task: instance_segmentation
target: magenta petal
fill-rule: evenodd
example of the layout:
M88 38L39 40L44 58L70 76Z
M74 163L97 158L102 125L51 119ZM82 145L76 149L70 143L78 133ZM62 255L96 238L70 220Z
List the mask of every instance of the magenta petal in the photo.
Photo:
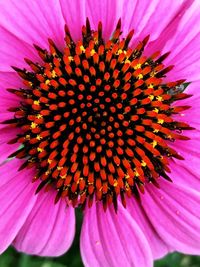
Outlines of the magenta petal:
M151 54L155 51L160 51L163 53L170 52L170 54L165 61L166 65L173 65L175 66L172 73L171 71L169 75L167 75L166 80L170 80L186 79L189 81L194 81L199 80L199 74L198 70L200 66L200 53L198 47L200 40L199 28L195 25L199 25L200 21L200 12L199 14L200 2L198 1L189 0L180 2L181 1L168 2L169 8L168 6L167 10L173 9L172 12L167 12L167 14L173 15L168 23L156 39L152 38L152 34L151 35L151 40L154 40L148 44L145 53ZM178 8L174 9L173 8L173 4L178 5ZM152 29L150 32L154 34L157 30ZM162 7L164 7L163 2L160 1ZM158 14L162 8L158 8ZM163 18L159 24L162 25ZM158 17L154 16L154 19L158 19ZM156 15L157 15L157 8L156 10ZM163 16L164 20L166 16ZM165 9L162 11L165 12ZM160 27L158 26L156 29ZM148 30L148 28L144 30Z
M166 61L166 64L174 64L175 68L173 72L174 79L186 78L190 81L199 80L199 74L198 69L200 65L200 52L198 48L200 40L200 35L198 26L200 22L200 15L199 11L200 7L200 1L192 1L191 0L192 4L183 17L175 36L173 36L172 41L167 49L172 51L169 57ZM188 2L190 1L185 1Z
M19 106L21 100L20 99L20 98L13 94L12 94L5 89L10 88L20 88L24 85L23 84L20 78L16 73L12 72L4 72L0 71L0 83L1 103L0 121L0 125L0 129L5 128L5 125L1 123L2 122L6 120L11 119L14 117L14 113L7 110L11 107L15 107ZM1 129L0 136L0 143L2 140L1 135L6 131L2 130ZM14 131L12 126L10 130ZM8 131L5 132L8 134Z
M175 142L172 148L176 149L176 151L185 159L183 160L178 160L174 159L174 160L170 162L170 167L171 171L170 176L172 178L173 182L177 184L179 183L194 189L195 190L200 191L200 175L199 171L200 161L200 153L199 149L200 145L200 131L194 130L192 131L187 131L186 136L190 137L191 139L187 141L179 141Z
M1 149L0 158L0 163L1 163L6 160L8 156L9 156L14 152L19 149L20 145L19 143L12 144L8 144L9 141L15 138L16 138L17 134L19 133L19 129L16 129L10 126L5 126L4 124L0 124L0 145ZM5 117L4 115L2 119L2 117L0 113L0 119L2 120L3 118L6 119L10 119L10 117Z
M160 8L155 10L154 16L152 16L154 23L151 24L152 29L151 27L150 34L152 31L153 35L157 38L151 38L151 42L148 46L151 52L159 50L165 52L171 51L171 48L176 49L176 48L173 43L176 37L176 35L181 31L179 30L185 19L185 14L187 14L188 9L189 9L194 1L192 0L187 0L189 1L185 1L179 2L181 1L167 2L167 1L164 3L159 1L160 5ZM154 32L157 32L157 29L154 30L155 24L156 22L155 17L155 13L157 16L157 12L160 17L161 22L160 26L158 25L159 32L158 36L154 35ZM166 10L170 10L167 12L167 16L163 16L166 12ZM167 19L164 18L166 17Z
M37 51L35 50L33 46L29 45L18 38L12 33L5 29L0 25L0 37L1 35L0 42L0 49L1 61L4 64L0 64L0 71L7 72L15 71L11 68L11 66L15 66L21 68L23 68L27 66L27 65L24 60L24 58L28 58L36 62L40 62L39 56L37 55Z
M200 97L199 82L194 82L190 83L190 85L186 88L185 92L187 92L189 94L193 94L193 100L194 99L198 98ZM187 98L189 99L185 99L184 102L191 102L192 105L193 101L192 99L191 101L192 98Z
M123 26L124 34L127 34L131 29L135 29L134 42L140 41L148 35L151 34L151 40L156 40L170 23L176 16L180 10L181 6L180 1L167 1L153 0L151 1L147 0L139 1L125 0L119 2L123 2L122 17ZM165 11L168 10L168 12Z
M64 19L65 19L65 22L68 26L70 30L70 32L75 41L77 41L81 39L82 35L81 33L82 27L85 24L86 20L86 16L85 11L86 5L85 0L77 0L73 1L69 0L60 0L60 3Z
M171 161L170 163L170 167L171 171L170 176L174 183L178 185L180 184L186 187L188 187L200 192L200 182L199 163L199 158L197 157L192 157L192 160L189 159L191 158L186 158L186 160L182 161L177 160L175 161Z
M38 195L38 199L34 207L13 243L16 249L25 253L43 256L59 256L63 254L68 250L72 243L74 237L75 229L75 221L74 208L66 206L66 202L63 200L59 201L55 206L54 202L57 191L53 190L47 192L40 192Z
M12 95L4 89L11 88L19 88L24 85L23 84L22 80L20 78L17 73L13 72L0 72L0 86L1 94L6 94L10 96ZM14 95L13 96L14 98Z
M200 119L199 115L200 111L200 107L199 103L200 99L198 83L196 82L195 84L196 90L190 90L190 87L192 87L193 83L190 85L188 90L186 90L186 93L191 94L193 94L193 96L186 101L186 100L181 100L183 101L178 103L174 106L189 106L191 107L187 110L183 111L175 116L174 117L177 121L181 121L187 123L192 127L196 128L196 130L183 132L185 135L189 135L189 138L190 136L192 140L195 135L196 135L197 131L200 131ZM198 132L198 137L200 136ZM192 117L191 115L192 113Z
M151 222L158 233L165 242L173 249L183 253L194 254L200 254L200 204L200 194L192 189L178 185L162 180L159 181L161 189L159 190L152 185L149 185L147 189L145 194L141 197L142 205Z
M19 149L20 145L20 143L8 144L9 141L15 139L18 133L19 133L19 129L16 129L10 126L5 126L5 124L0 124L0 145L1 149L0 158L0 164L6 160L10 155ZM4 121L6 119L11 119L11 117L9 116L7 116L6 117L4 113L2 114L0 114L0 121ZM9 115L8 112L6 115L8 114Z
M1 176L0 181L0 188L5 185L8 184L14 180L16 175L17 175L17 171L21 165L24 161L18 159L14 159L11 161L7 162L7 163L0 166L0 172ZM29 178L27 179L32 179L30 178ZM9 170L9 174L8 172ZM8 174L10 175L7 175ZM24 174L23 175L24 177Z
M73 38L77 41L77 40L81 39L81 32L82 26L86 24L86 19L88 16L92 29L96 30L98 28L98 24L101 20L103 27L103 35L105 39L110 38L118 20L121 16L121 11L119 1L115 0L104 0L100 1L96 0L86 0L88 1L82 0L73 1L67 0L60 0L61 5L63 14L65 21L69 28Z
M162 257L167 254L170 250L169 246L165 243L159 235L142 208L140 201L138 201L134 198L127 198L127 209L132 217L140 227L144 234L147 240L152 251L153 256L154 260Z
M142 231L135 221L130 215L128 211L119 203L117 215L115 212L113 207L109 207L105 213L102 207L102 203L97 203L90 208L86 208L81 234L81 252L83 261L86 266L93 266L97 267L104 266L106 267L111 266L113 267L118 266L148 267L153 266L152 260L152 256L149 245Z
M7 160L8 156L9 156L13 153L18 149L19 149L19 144L9 145L5 143L0 143L1 148L0 159L0 164L6 160Z
M26 220L27 217L34 205L36 200L35 192L37 184L32 184L31 179L33 175L32 171L22 171L18 174L17 170L20 165L19 160L13 160L5 164L0 167L1 174L0 185L0 247L0 253L6 250L16 236L22 226Z
M6 95L5 97L2 91L1 98L1 105L0 120L0 128L1 128L5 127L5 123L3 126L2 122L6 121L4 120L13 119L14 117L14 113L9 111L9 108L13 107L17 107L20 106L20 102L18 98L18 100L10 94L10 98Z
M34 43L46 48L48 45L48 38L52 38L57 45L61 48L64 44L64 20L62 16L59 0L42 0L44 1L36 0L32 1L20 0L20 3L13 0L9 0L5 1L1 1L0 6L1 14L0 21L0 25L1 25L19 39L26 43L32 45ZM14 47L18 48L17 43Z
M103 35L105 39L109 39L111 36L116 26L117 22L121 17L121 11L119 7L119 1L115 0L100 0L102 1L96 0L89 0L87 1L86 2L86 17L88 17L91 23L91 25L93 29L97 29L98 28L98 24L101 20L103 28Z

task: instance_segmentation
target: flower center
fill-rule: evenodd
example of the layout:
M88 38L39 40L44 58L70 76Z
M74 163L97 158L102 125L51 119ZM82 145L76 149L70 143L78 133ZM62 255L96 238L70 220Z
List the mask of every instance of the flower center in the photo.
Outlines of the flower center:
M175 121L171 116L189 107L185 106L173 107L173 102L190 96L180 91L183 80L164 84L162 78L172 67L164 68L163 61L168 54L160 56L156 53L150 57L146 57L142 54L149 38L147 37L134 48L128 47L133 34L132 30L126 38L121 38L121 22L119 21L111 39L105 42L102 36L102 26L100 22L97 31L92 31L88 20L82 30L82 40L75 43L66 26L66 46L63 52L59 51L53 41L49 40L50 52L35 46L43 61L42 65L25 59L32 70L14 68L23 80L28 89L7 89L20 98L21 106L8 109L14 113L14 118L5 122L21 129L21 133L9 143L19 142L23 146L11 155L24 160L20 169L35 167L36 175L33 180L41 179L38 191L44 186L53 186L58 192L56 201L61 197L68 198L74 207L78 204L85 205L86 201L90 207L94 199L102 201L105 209L110 202L117 208L117 199L120 194L122 202L125 207L125 196L138 196L138 190L143 191L146 184L151 182L157 186L159 177L169 180L169 158L184 159L170 147L170 142L178 139L187 140L188 138L180 134L183 129L191 129L187 124Z

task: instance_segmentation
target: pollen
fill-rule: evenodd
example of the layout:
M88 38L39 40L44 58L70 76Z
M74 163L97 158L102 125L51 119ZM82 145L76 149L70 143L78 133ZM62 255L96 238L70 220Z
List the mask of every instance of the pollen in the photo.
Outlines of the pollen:
M48 78L46 81L45 79L45 84L48 85L50 84L50 80Z
M154 95L150 95L148 96L152 102L153 98L154 100Z
M41 114L37 114L36 117L36 118L41 119L43 116Z
M163 98L161 96L157 96L156 99L159 101L163 101Z
M141 68L141 64L137 64L134 68L135 69L140 69Z
M68 56L68 59L70 62L74 60L75 59L71 56Z
M90 52L90 55L93 56L96 52L93 48Z
M116 187L118 186L118 182L119 181L115 180L113 186Z
M157 108L153 109L154 112L159 113L159 109Z
M82 46L81 44L80 49L83 53L85 53L85 49L83 45Z
M34 105L40 105L40 101L38 100L36 100L32 103L34 103Z
M138 77L138 79L143 79L143 75L141 74L139 74Z
M31 122L31 128L34 129L37 127L37 124L33 122ZM30 135L29 134L29 136L30 136Z
M147 163L143 160L142 159L141 166L146 167L147 165ZM154 145L154 147L155 147L155 146Z
M116 55L119 55L123 53L124 51L122 49L118 49L120 50L117 50Z
M152 143L153 148L155 148L156 147L158 143L154 140Z
M160 124L163 124L164 122L164 120L162 119L158 119L158 121L156 121Z
M39 134L38 136L37 134L36 139L40 141L42 138Z
M149 88L154 88L154 85L153 84L149 84L148 87ZM154 74L151 76L154 77Z
M180 93L177 88L182 88L184 81L176 81L172 83L165 83L164 78L172 66L164 68L163 61L169 54L145 57L144 53L149 36L140 41L135 47L129 46L134 33L133 29L126 37L122 39L121 20L117 23L116 28L110 40L104 40L101 21L96 29L92 30L88 19L82 29L82 39L74 42L67 26L65 28L65 47L62 52L50 38L48 50L35 46L43 63L38 64L28 60L26 61L30 70L14 68L28 88L10 89L8 91L20 97L19 107L10 109L14 118L3 123L12 125L18 129L16 139L9 143L17 142L21 144L20 148L8 157L16 157L23 160L20 170L24 168L33 168L35 172L34 179L40 181L37 193L44 187L46 192L52 187L57 193L55 203L61 198L66 199L68 203L74 207L80 205L83 209L87 204L90 208L97 201L101 202L105 211L111 203L117 212L117 199L121 197L122 203L126 207L126 197L136 197L145 192L145 187L149 182L157 186L160 178L170 181L169 159L184 159L171 146L172 141L189 139L181 132L192 129L188 124L179 122L174 118L173 114L182 113L189 107L173 105L177 101L190 96Z
M57 76L57 75L54 69L51 73L52 78L58 77Z

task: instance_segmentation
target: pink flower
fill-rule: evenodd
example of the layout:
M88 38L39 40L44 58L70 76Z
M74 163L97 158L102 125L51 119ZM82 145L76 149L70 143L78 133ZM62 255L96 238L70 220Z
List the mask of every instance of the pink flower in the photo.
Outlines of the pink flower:
M0 251L4 252L11 243L16 249L25 253L43 256L58 256L66 252L72 244L75 230L74 208L79 206L83 208L84 217L80 241L82 258L85 266L132 266L149 267L153 265L153 260L159 258L172 251L198 255L200 251L200 195L199 168L200 122L199 118L200 106L199 102L200 36L199 26L200 20L200 4L198 0L180 0L176 1L96 0L48 0L20 1L8 0L0 2L0 85L1 89L0 126L1 161L0 198Z

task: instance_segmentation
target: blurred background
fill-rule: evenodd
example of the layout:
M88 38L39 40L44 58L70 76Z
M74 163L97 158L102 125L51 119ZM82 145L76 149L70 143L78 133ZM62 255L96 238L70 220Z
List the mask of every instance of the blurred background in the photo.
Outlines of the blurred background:
M0 267L83 267L80 254L79 243L79 238L81 226L82 217L80 211L77 211L77 222L76 237L70 250L66 254L61 257L57 258L42 258L34 256L30 256L17 252L14 248L10 247L4 254L0 256ZM161 260L155 262L155 267L200 267L200 257L183 255L178 253L174 253L167 256Z

